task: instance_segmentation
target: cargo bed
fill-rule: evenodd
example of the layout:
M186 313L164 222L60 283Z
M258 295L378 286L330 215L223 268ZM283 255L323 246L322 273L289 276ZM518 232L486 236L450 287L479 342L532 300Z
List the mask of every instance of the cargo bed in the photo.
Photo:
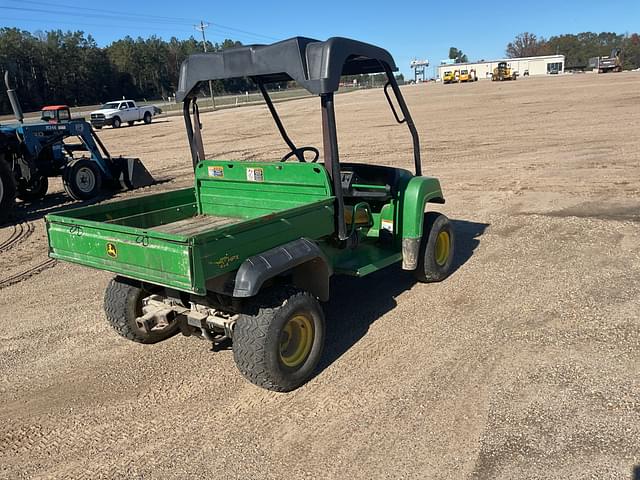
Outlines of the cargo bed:
M50 214L46 218L51 257L114 272L132 278L201 295L206 294L208 281L238 268L243 259L297 238L296 232L304 231L308 237L318 239L333 233L333 198L326 170L312 164L204 161L200 163L196 171L195 187Z

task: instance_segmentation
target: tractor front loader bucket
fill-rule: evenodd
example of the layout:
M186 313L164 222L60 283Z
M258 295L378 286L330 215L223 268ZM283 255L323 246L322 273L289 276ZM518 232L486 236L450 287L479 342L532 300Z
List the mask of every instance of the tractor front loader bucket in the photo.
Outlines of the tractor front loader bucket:
M120 157L111 159L118 165L120 173L119 180L120 186L124 189L133 189L140 188L152 185L156 183L156 181L148 171L139 158L130 158Z

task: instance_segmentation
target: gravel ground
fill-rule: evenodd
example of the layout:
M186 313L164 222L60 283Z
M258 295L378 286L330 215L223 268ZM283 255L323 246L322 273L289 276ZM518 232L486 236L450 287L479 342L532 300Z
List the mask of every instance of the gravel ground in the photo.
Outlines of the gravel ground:
M230 351L212 352L204 342L179 336L155 346L133 345L112 332L104 319L101 300L110 274L64 263L48 264L43 214L66 203L59 181L54 181L49 197L38 207L20 206L21 223L0 228L0 320L0 477L95 479L273 478L630 479L640 464L640 321L640 155L638 147L640 73L520 79L516 82L408 86L403 89L421 135L425 171L441 179L448 202L441 210L454 219L458 238L455 274L441 284L421 285L397 267L361 279L339 278L332 283L332 300L325 306L329 324L328 347L317 377L295 392L281 395L252 386L236 371ZM337 96L337 113L342 160L411 167L410 137L404 128L396 126L380 89ZM189 185L192 179L182 119L174 117L146 126L102 130L100 136L114 153L141 157L153 174L171 181L118 197L130 197ZM274 159L286 153L264 107L255 106L203 115L206 152L215 158ZM301 145L321 145L319 100L306 98L277 105L293 138Z

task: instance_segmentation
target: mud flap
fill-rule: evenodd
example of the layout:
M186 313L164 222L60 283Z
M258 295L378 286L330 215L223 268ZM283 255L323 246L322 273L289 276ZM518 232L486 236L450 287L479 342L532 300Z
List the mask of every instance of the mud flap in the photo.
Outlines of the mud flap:
M139 158L129 158L119 157L112 160L117 163L120 173L118 181L122 189L133 189L140 188L152 185L156 183L155 179L151 175L143 164Z

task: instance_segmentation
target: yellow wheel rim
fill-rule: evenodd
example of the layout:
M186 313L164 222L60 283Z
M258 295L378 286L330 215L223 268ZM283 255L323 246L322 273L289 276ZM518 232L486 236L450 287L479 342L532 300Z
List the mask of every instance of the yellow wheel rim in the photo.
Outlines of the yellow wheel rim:
M309 316L302 314L298 314L288 320L283 329L280 338L280 346L279 351L280 359L285 366L293 368L301 365L307 358L313 344L314 334L312 321Z
M435 252L435 260L438 266L442 266L446 263L449 257L451 249L450 240L450 234L446 231L440 231L436 239Z

